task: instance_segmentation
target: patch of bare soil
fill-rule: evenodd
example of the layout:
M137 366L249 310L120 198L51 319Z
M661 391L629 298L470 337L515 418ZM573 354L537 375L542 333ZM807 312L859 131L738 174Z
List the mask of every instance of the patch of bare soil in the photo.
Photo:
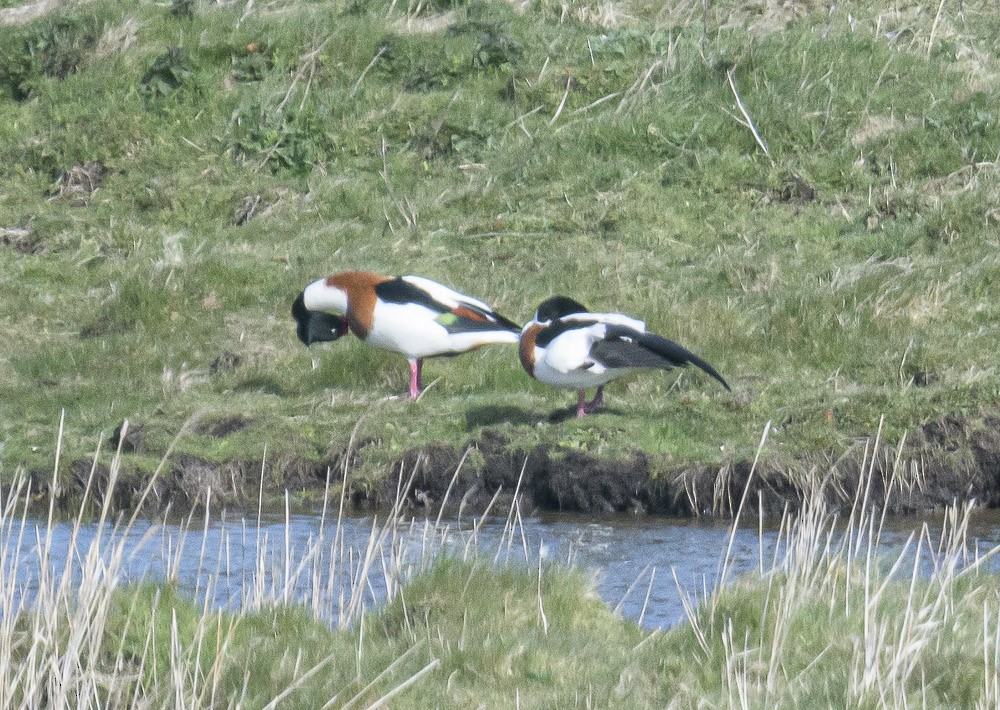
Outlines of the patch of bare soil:
M482 464L455 472L463 453L449 447L432 447L408 452L394 469L398 471L362 500L377 509L394 503L398 491L405 491L408 505L435 513L442 507L480 513L494 496L508 503L516 490L524 506L540 510L731 517L745 493L755 511L759 503L766 515L780 515L785 508L795 512L814 491L823 496L832 509L848 510L865 496L869 505L887 509L890 514L936 511L956 501L974 500L983 507L1000 507L1000 416L990 415L978 418L950 415L923 425L910 435L902 448L861 439L840 457L827 453L809 454L791 463L762 461L754 471L751 460L734 461L721 466L682 466L655 473L655 462L640 451L618 461L598 458L579 451L542 447L529 451L514 451L508 443L486 432L475 444Z
M55 493L59 508L67 513L76 512L86 490L88 503L98 510L111 490L111 511L131 513L141 506L143 514L154 515L169 511L176 514L184 514L199 506L204 506L211 490L211 507L215 510L221 508L256 509L261 489L261 461L237 460L221 463L189 455L179 455L170 459L165 470L155 478L125 462L112 489L110 485L110 468L102 461L80 459L71 463L68 477L57 491L51 491L51 475L40 472L31 476L31 488L35 502L45 502ZM283 472L279 478L267 474L263 480L265 503L282 502L286 490L295 497L295 506L308 508L323 493L328 467L335 471L339 461L314 461L301 458L290 458L274 462L274 470Z
M215 419L198 421L194 428L195 432L221 439L226 437L233 433L243 430L252 424L254 420L242 415L236 415Z
M49 191L50 197L59 197L69 200L73 206L84 207L88 205L92 196L103 187L105 180L113 171L99 161L88 161L83 164L78 164L67 170L61 172L57 178L56 182Z
M34 235L29 227L0 227L0 246L4 246L12 248L17 253L30 255L37 254L44 250L44 245L38 237Z
M814 492L823 496L832 509L848 510L860 500L893 514L938 511L956 501L975 500L981 507L1000 507L1000 412L980 416L948 415L921 426L908 437L902 447L862 440L837 457L823 452L806 455L791 463L762 460L754 471L750 460L733 461L722 466L697 465L668 468L639 451L621 459L605 459L576 450L545 446L523 451L487 428L471 446L473 451L438 445L407 451L372 488L352 484L351 471L360 469L365 455L365 442L350 452L342 451L320 461L294 456L268 461L263 482L265 500L282 501L287 490L302 508L320 501L329 476L335 496L346 466L349 501L356 511L390 508L401 495L403 505L415 512L479 515L488 508L501 515L517 494L524 512L529 510L732 517L745 491L751 508L772 516L798 509ZM113 509L132 512L140 503L149 515L168 509L181 513L203 504L211 489L212 505L256 509L261 483L261 462L247 459L219 463L188 455L174 456L143 499L150 476L125 464L113 493ZM51 490L51 473L39 472L31 481L36 500L47 501L53 493L62 508L74 511L90 480L90 499L99 505L108 491L109 469L104 463L83 459L74 462L58 490ZM251 420L235 417L206 423L203 433L222 438L245 427ZM147 454L146 432L135 424L121 446L125 453Z
M437 512L444 503L446 510L465 509L472 513L481 513L495 496L502 505L493 511L500 513L516 493L522 501L537 509L594 512L644 512L661 509L659 487L651 478L648 457L638 452L623 460L598 458L579 451L542 447L527 451L512 449L509 442L489 432L485 432L474 444L481 465L457 467L465 452L451 447L435 446L407 452L394 468L398 475L387 477L364 501L376 508L391 507L400 492L405 492L407 504Z

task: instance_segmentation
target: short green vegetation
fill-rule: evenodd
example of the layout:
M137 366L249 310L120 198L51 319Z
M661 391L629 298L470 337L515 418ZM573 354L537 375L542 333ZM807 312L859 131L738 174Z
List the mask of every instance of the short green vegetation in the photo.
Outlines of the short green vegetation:
M50 467L60 410L66 409L66 463L90 452L126 418L143 433L134 464L157 460L180 431L176 450L213 461L302 459L320 461L345 450L353 431L371 473L410 449L436 442L460 446L489 429L523 446L564 443L608 456L638 448L666 462L714 462L751 457L767 420L775 452L836 449L887 420L887 440L943 412L979 412L1000 400L996 345L1000 336L1000 81L1000 11L991 2L937 3L712 0L583 2L281 0L265 3L91 1L65 4L27 24L0 25L0 474ZM734 385L732 396L698 372L639 375L609 388L610 412L575 421L549 422L574 396L533 382L521 370L512 346L426 363L427 392L418 403L386 398L406 390L405 361L350 339L307 351L296 339L288 308L298 291L313 278L348 269L425 275L489 301L514 320L528 320L540 299L563 292L598 310L623 310L706 358ZM212 423L241 422L221 436Z

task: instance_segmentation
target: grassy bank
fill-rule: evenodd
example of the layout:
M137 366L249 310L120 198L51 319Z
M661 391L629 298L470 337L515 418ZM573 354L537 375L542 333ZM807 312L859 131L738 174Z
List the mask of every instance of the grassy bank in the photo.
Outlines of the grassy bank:
M379 475L406 451L439 442L458 447L488 431L527 448L549 444L614 457L638 448L664 465L690 462L714 465L751 458L765 422L773 421L771 456L842 449L886 420L887 441L942 413L978 414L995 408L1000 392L994 347L1000 322L997 189L1000 12L990 3L714 2L643 3L371 2L165 3L94 0L68 4L28 24L0 26L0 440L0 475L47 468L60 410L66 408L67 467L128 418L133 422L132 465L148 474L177 433L175 452L212 462L270 460L276 469L321 465L345 451L353 434L364 476ZM561 291L597 309L628 311L707 358L734 385L732 396L694 372L637 376L610 388L610 412L576 421L549 421L573 396L532 382L520 369L513 349L500 347L427 365L428 392L417 404L390 397L406 389L402 358L347 341L308 351L296 341L288 310L297 290L316 276L354 268L429 276L491 301L513 319L528 319L541 299Z
M586 575L553 563L499 562L477 554L476 519L463 531L426 523L420 553L407 553L397 534L405 523L395 510L358 549L345 546L331 500L327 525L302 548L244 533L242 552L256 559L246 580L227 579L224 549L200 549L207 574L196 592L178 589L176 578L126 581L125 559L142 551L130 520L110 518L109 504L97 507L101 534L86 540L76 519L64 564L51 522L23 517L31 492L20 487L0 511L0 659L0 693L4 707L400 707L528 706L533 707L857 707L992 707L997 702L1000 661L1000 586L985 564L997 550L980 550L968 535L969 507L949 511L941 528L917 529L895 556L878 557L882 519L862 496L848 517L837 522L817 503L782 522L778 542L753 573L733 579L728 549L704 551L720 559L719 574L710 589L679 589L688 618L672 629L649 631L613 613L598 597ZM243 589L220 609L209 601L225 588ZM371 573L384 578L383 596L374 599ZM443 553L445 536L464 542ZM171 545L185 544L183 526Z

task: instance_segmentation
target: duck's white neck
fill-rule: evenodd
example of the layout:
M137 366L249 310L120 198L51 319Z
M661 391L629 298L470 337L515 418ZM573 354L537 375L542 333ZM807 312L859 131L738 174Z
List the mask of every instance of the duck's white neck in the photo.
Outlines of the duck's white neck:
M327 284L325 279L320 279L308 285L304 291L304 304L308 310L332 312L341 315L347 314L348 300L346 292L339 288Z

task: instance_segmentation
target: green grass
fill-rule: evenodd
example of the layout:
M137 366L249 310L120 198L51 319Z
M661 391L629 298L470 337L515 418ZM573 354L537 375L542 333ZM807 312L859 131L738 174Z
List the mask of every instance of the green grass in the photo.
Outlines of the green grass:
M243 14L244 6L195 3L191 18L163 4L94 0L17 27L0 27L0 155L0 473L47 467L60 410L66 409L67 461L87 453L125 418L143 424L153 454L161 453L191 415L251 418L239 439L184 436L177 449L213 460L263 458L263 450L317 459L344 448L360 416L366 471L375 475L407 449L436 442L460 445L490 427L525 445L577 442L609 456L638 448L669 461L717 462L750 457L768 419L782 452L835 449L874 431L884 413L889 439L943 412L979 412L1000 400L994 343L998 336L997 188L999 12L988 3L936 4L796 2L779 11L764 3L644 3L534 4L519 12L503 1L424 4L420 16L407 16L405 4L283 1ZM513 319L527 320L543 297L565 292L595 309L628 312L710 360L735 388L732 396L696 372L639 374L609 388L612 413L554 424L546 417L574 396L530 381L509 347L428 363L424 377L435 384L419 403L385 399L406 389L403 359L367 348L354 339L307 351L296 341L288 307L301 286L324 274L354 269L426 275L490 301ZM746 127L727 77L728 71L770 157ZM524 411L510 421L493 421L482 413L501 406ZM239 356L238 368L209 371L224 352Z

